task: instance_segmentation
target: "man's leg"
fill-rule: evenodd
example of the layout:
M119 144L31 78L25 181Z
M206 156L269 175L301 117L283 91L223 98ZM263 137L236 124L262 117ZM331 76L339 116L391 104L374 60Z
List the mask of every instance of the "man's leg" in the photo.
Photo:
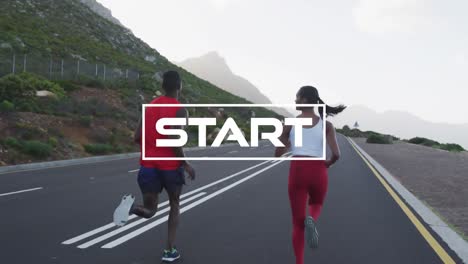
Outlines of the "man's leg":
M158 208L158 195L161 191L163 187L163 183L162 176L160 171L154 168L149 168L141 167L138 177L138 183L143 196L143 205L133 205L130 211L130 214L134 214L141 217L145 218L149 218L153 217L156 213Z
M141 217L145 218L149 218L153 217L156 213L158 208L158 193L155 193L150 192L146 193L143 193L143 195L144 205L133 205L130 211L130 214L134 214Z
M168 191L170 210L168 222L168 234L167 249L170 250L174 248L176 236L176 233L179 221L179 209L180 195L182 190L182 186L178 186L169 191Z

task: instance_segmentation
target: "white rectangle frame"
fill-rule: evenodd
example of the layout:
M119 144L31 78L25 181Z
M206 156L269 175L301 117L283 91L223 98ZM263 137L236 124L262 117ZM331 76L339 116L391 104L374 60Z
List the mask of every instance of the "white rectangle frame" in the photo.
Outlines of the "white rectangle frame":
M264 108L273 107L322 107L323 111L323 142L322 157L182 157L184 158L176 157L146 157L145 152L145 147L142 146L142 160L146 161L167 160L175 160L198 161L245 161L243 160L274 161L299 160L326 160L326 105L324 104L142 104L142 144L145 142L145 111L147 107L227 107L260 107Z

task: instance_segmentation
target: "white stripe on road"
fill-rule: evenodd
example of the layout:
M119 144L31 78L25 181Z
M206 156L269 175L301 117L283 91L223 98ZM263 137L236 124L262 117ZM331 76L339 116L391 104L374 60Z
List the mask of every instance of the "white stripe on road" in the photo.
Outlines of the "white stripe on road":
M134 170L127 171L130 173L137 172L141 169L136 169Z
M181 199L211 187L220 183L228 180L263 165L267 163L269 161L266 161L250 167L219 180L207 185L201 187L192 191L185 193L181 195ZM103 226L99 228L95 229L76 237L70 239L66 241L62 242L62 244L72 244L94 235L109 229L115 227L115 223L110 223L108 224ZM158 208L168 205L168 201L158 204ZM130 220L137 217L138 216L133 215L129 217L129 221Z
M238 176L246 172L256 168L265 164L269 162L270 161L265 161L263 162L258 164L250 167L238 172L219 180L207 185L201 187L192 191L187 193L186 195L190 195L194 193L198 192L211 187L220 183L226 181L230 179Z
M127 230L133 228L133 227L150 220L156 217L169 211L170 209L168 206L166 209L160 210L151 218L147 219L143 218L130 224L126 225L106 234L96 238L90 241L85 243L78 246L78 248L83 249L87 248L93 245L101 242L109 238ZM206 194L205 191L194 196L180 202L180 205L182 205L200 197Z
M108 224L101 227L90 231L76 237L70 239L63 242L61 243L67 245L76 243L77 242L87 238L104 231L112 228L117 226L113 223ZM169 204L169 201L166 201L157 205L159 209ZM182 199L194 193L195 192L191 192L189 193L183 194L179 197ZM129 221L137 217L136 215L132 215L129 217Z
M292 156L291 153L293 152L287 152L282 155L280 156L283 157L288 157ZM272 164L276 163L280 161L283 161L281 160L272 160L271 162Z
M254 177L271 168L277 165L282 162L280 162L268 166L258 171L253 173L248 176L213 193L187 206L180 209L180 214L181 214L219 195ZM167 221L168 219L168 215L162 218L130 233L102 246L102 248L107 248L105 249L113 248L132 239L141 234Z
M43 187L38 187L36 188L35 188L23 190L12 192L0 194L0 198L1 196L5 196L12 195L22 193L34 191L43 189Z

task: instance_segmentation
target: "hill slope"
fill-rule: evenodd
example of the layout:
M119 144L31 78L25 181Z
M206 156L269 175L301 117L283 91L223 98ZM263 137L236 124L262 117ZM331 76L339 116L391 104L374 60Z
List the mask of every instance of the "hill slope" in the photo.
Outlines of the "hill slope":
M138 149L131 142L131 132L137 124L142 103L147 103L160 92L161 73L170 69L178 70L182 76L184 87L182 102L189 103L250 103L244 99L229 93L171 63L157 51L132 34L129 30L91 9L80 0L31 0L25 1L3 0L0 9L0 88L0 165L36 161L78 157L86 155L116 153ZM133 69L140 73L140 77L136 83L123 80L83 79L81 75L69 79L48 81L33 75L24 74L1 77L11 69L11 58L13 53L18 55L27 54L30 61L43 63L39 66L47 69L47 61L63 58L73 61L82 60L91 63L104 63L110 66ZM228 116L237 117L247 122L248 112L240 109L224 109ZM36 92L43 89L57 91L60 95L53 98L39 98L35 96ZM259 115L273 115L271 111L258 108ZM191 115L208 115L209 111L193 111ZM7 69L2 75L1 69ZM15 63L22 63L21 59Z

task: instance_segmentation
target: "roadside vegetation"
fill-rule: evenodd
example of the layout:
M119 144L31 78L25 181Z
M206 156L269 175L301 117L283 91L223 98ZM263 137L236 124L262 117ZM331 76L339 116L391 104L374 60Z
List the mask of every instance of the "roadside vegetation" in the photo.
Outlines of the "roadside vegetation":
M458 144L452 143L440 143L434 140L429 139L422 137L415 137L408 140L399 138L391 135L383 134L373 131L362 131L356 128L352 130L349 126L345 125L342 129L337 129L337 132L349 137L357 137L366 138L366 143L377 144L393 144L394 141L398 141L400 140L408 143L426 146L430 147L444 150L452 152L459 152L466 151L463 147Z

